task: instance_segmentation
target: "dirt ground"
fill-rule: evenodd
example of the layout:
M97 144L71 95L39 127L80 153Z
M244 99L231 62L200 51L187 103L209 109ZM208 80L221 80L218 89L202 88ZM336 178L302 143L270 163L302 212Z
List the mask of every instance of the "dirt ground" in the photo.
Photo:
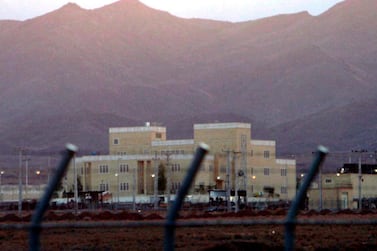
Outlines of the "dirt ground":
M41 250L163 250L164 228L154 226L122 228L113 227L91 228L58 228L44 229L41 234ZM175 250L284 250L284 227L280 225L250 225L242 224L234 226L218 226L180 227L176 228ZM296 250L377 250L377 230L376 225L297 225L295 242ZM72 213L57 212L48 212L45 217L45 222L54 223L63 223L75 221L84 222L100 221L111 222L164 222L164 213L149 212L145 213L113 212L103 211L101 212L83 212L76 216ZM234 220L261 220L284 219L286 211L243 212L237 214L188 212L181 214L180 221L193 221L198 222L209 219ZM4 226L0 232L0 250L28 250L28 232L24 229L4 230ZM375 212L364 212L360 213L346 212L333 213L324 211L320 213L314 212L307 212L299 214L299 219L322 220L327 219L356 220L360 219L367 220L375 220L377 216ZM27 214L20 218L14 214L0 214L0 222L2 226L18 224L21 226L28 223L31 215Z

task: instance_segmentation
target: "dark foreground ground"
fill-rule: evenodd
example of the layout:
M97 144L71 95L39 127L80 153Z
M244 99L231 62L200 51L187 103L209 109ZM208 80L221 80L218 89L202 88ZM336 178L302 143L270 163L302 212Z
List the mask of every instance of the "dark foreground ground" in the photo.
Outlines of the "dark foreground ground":
M41 234L41 250L163 250L164 228L155 226L144 226L142 227L108 227L86 228L58 228L44 229ZM176 229L175 250L284 250L284 227L280 225L255 225L239 224L230 226L222 226L216 225L212 226L180 227ZM303 225L297 226L295 244L297 250L377 250L377 226L372 224L362 225L353 224L337 225L318 224L316 225ZM49 212L45 218L45 222L61 224L72 222L113 222L117 223L148 222L164 222L164 214L148 213L143 214L122 212L115 214L110 212L82 213L77 217L70 213L57 213ZM25 215L20 218L12 214L0 214L0 223L2 227L0 231L0 250L28 250L28 231L16 229L6 230L6 226L13 225L22 226L27 223L31 215ZM248 221L253 220L275 220L284 219L285 212L270 212L230 214L215 214L187 213L181 217L181 222L200 222L206 220ZM348 220L352 221L363 220L375 220L377 216L374 212L362 213L343 212L334 214L329 212L316 213L308 212L299 215L299 219L305 219L322 221L327 220Z

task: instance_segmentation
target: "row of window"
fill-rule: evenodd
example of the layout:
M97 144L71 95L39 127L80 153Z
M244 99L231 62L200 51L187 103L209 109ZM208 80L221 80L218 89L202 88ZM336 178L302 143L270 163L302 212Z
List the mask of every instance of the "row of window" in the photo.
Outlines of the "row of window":
M109 169L108 165L99 165L99 172L100 174L109 173ZM119 167L119 172L122 173L129 172L129 168L128 164L120 164ZM82 170L81 172L83 172Z
M167 151L161 151L161 155L170 154L184 154L184 150L171 150ZM266 150L263 152L263 156L265 159L269 159L270 157L270 151ZM118 138L114 138L113 140L113 144L115 145L119 145L120 144L120 140ZM162 137L161 133L156 133L156 138L160 138ZM254 154L253 150L251 150L250 155L252 158L254 155ZM126 152L120 152L117 154L122 155L126 155Z
M172 190L179 190L181 186L181 182L172 182L171 187Z
M180 164L172 164L171 167L171 171L174 172L180 172Z
M119 171L120 173L124 173L129 172L129 165L127 164L120 164L119 167ZM99 173L109 173L109 169L108 165L99 165ZM174 172L179 172L181 171L181 167L180 164L172 164L171 167L171 171ZM282 168L281 170L280 168L280 175L283 176L287 176L287 174L288 170L286 168ZM268 168L263 168L263 173L265 176L269 176L270 174L270 168L266 167ZM225 167L224 165L220 167L220 172L222 173L226 173L226 165ZM209 172L213 171L213 167L211 164L209 167ZM250 170L250 174L252 175L254 174L254 170L252 167ZM205 171L205 167L203 164L200 169L201 171Z
M266 150L263 152L263 156L265 159L269 159L270 157L270 151ZM252 158L254 156L254 152L255 151L251 150L250 155Z
M99 173L108 173L109 171L108 165L100 165L99 168Z
M268 167L263 169L263 173L265 176L269 176L270 174L270 167L269 169ZM281 170L280 168L280 175L283 176L287 176L287 170L286 168L282 168ZM226 165L225 167L224 165L220 167L220 173L226 173ZM250 170L250 174L252 175L254 174L254 170L252 167ZM211 167L210 165L210 169L213 169L212 165Z
M124 173L129 172L129 165L127 164L120 164L119 167L119 171L120 173ZM109 169L108 165L99 165L99 173L109 173ZM181 171L181 167L180 164L171 164L171 171L174 172L179 172ZM205 171L205 167L206 166L202 165L200 170L203 171ZM213 167L211 164L209 167L209 171L213 171Z

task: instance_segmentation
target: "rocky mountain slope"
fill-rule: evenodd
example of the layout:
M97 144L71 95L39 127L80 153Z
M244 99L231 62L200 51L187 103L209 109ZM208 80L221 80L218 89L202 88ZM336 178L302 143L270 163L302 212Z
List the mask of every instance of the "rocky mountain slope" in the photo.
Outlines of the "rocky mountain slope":
M192 136L192 123L222 121L252 122L253 137L263 139L277 139L280 152L312 151L313 145L326 144L337 150L347 150L355 146L367 148L376 147L375 119L377 71L377 17L374 13L377 3L373 0L346 0L321 15L314 17L304 12L239 23L177 18L165 12L152 9L135 0L123 0L95 10L85 10L74 4L68 4L55 11L39 17L20 22L2 20L0 25L0 148L2 153L12 153L17 146L26 146L37 151L49 151L60 148L68 141L78 144L84 152L97 151L106 152L108 126L140 126L146 121L157 121L167 126L170 138L186 138Z

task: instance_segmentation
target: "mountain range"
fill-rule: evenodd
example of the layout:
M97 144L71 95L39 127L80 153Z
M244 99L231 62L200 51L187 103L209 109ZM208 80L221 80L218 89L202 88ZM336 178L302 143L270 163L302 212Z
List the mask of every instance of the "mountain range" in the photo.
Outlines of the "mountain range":
M214 122L247 122L252 124L252 139L276 139L279 154L311 152L320 143L335 151L348 151L353 148L363 148L373 150L377 149L377 87L377 17L374 12L377 8L377 0L345 0L319 16L312 16L306 12L276 16L252 21L236 23L198 19L185 19L176 17L166 12L150 8L135 0L121 0L112 4L93 10L86 10L75 4L70 3L55 11L26 21L0 20L0 153L12 154L15 148L23 146L35 152L51 152L59 150L67 142L76 143L83 152L107 152L109 127L138 126L148 121L157 122L167 127L169 138L192 138L192 124Z

